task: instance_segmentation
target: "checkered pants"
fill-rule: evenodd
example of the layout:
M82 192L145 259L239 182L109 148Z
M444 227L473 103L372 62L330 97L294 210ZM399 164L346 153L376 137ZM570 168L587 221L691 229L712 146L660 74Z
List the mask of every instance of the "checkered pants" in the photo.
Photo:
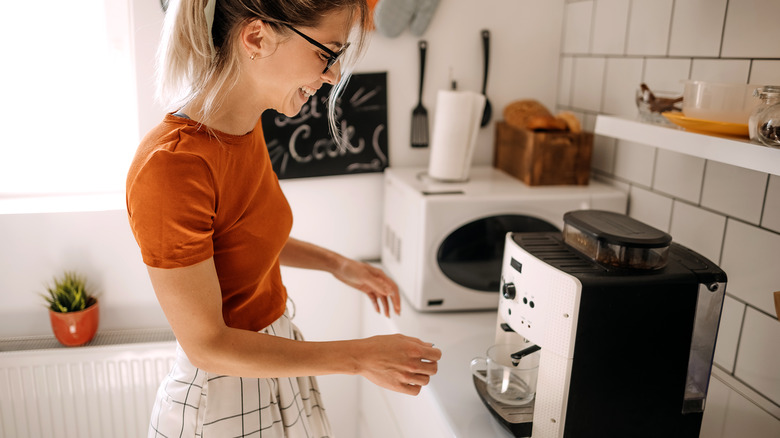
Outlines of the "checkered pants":
M149 438L176 437L229 438L235 437L280 438L318 438L333 437L316 381L314 377L256 379L215 375L194 367L189 361L181 347L177 345L177 359L171 371L160 385L153 410L148 434ZM300 332L286 314L260 332L298 340L303 340Z

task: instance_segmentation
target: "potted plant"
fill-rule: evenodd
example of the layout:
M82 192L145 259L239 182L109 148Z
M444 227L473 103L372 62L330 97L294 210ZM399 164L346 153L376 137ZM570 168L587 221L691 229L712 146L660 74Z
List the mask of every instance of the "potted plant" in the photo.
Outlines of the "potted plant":
M47 287L48 295L42 295L48 304L51 324L55 336L59 342L66 346L77 346L82 345L92 340L97 330L99 321L98 299L87 290L85 278L73 272L65 272L60 278L55 277L53 285Z

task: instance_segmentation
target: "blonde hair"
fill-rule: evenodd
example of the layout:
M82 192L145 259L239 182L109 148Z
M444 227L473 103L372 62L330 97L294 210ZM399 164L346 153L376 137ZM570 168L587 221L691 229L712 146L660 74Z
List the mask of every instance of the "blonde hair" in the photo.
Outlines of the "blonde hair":
M166 14L162 37L157 56L157 99L170 110L176 110L196 98L202 99L203 117L207 118L220 107L222 93L235 85L239 71L238 52L234 46L243 25L257 19L267 22L275 31L283 34L291 31L283 25L315 27L323 17L332 12L343 10L351 11L352 21L356 25L351 36L350 57L340 60L343 72L340 82L332 87L328 102L328 118L331 131L337 141L338 130L335 123L335 104L349 77L353 65L365 48L370 17L366 0L216 0L214 19L210 35L204 9L209 0L171 0Z

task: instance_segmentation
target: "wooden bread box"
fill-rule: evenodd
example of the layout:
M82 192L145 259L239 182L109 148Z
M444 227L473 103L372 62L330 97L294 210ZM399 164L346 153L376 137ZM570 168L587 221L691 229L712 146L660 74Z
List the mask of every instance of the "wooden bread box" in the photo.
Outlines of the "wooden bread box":
M496 125L494 156L493 166L519 179L529 186L548 185L588 185L593 144L593 134L586 132L574 133L567 131L533 131L514 127L500 120Z

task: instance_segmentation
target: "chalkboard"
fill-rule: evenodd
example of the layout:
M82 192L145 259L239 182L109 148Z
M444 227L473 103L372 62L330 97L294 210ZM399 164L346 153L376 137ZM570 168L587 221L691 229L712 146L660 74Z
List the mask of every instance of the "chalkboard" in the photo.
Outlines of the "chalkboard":
M273 168L279 179L285 179L374 172L381 172L388 166L387 97L386 72L376 73L353 74L342 95L338 100L336 110L337 124L342 136L348 140L343 146L336 145L328 129L327 114L327 101L331 86L325 83L295 117L289 118L270 109L262 115L262 126Z

